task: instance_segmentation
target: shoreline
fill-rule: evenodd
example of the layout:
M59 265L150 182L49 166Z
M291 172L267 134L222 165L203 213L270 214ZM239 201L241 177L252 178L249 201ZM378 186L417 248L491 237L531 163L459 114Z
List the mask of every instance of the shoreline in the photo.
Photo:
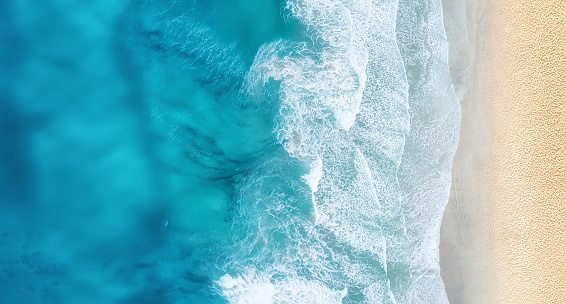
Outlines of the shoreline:
M566 1L500 1L478 0L468 1L466 10L467 32L471 46L470 67L467 72L465 96L461 99L462 121L459 147L454 159L453 180L450 200L446 208L441 229L440 254L441 271L451 303L559 303L566 300L566 78Z
M486 29L488 16L481 0L461 0L457 9L449 7L454 0L443 0L448 20L459 19L464 25L464 31L451 33L451 24L446 24L447 33L451 49L455 46L457 50L451 56L464 56L464 62L451 63L451 68L457 70L451 73L459 96L462 113L459 144L453 160L452 182L449 199L442 221L439 249L441 273L450 303L491 303L488 290L489 284L489 259L487 255L488 225L486 205L487 199L482 180L488 166L489 125L491 125L488 107L489 103L485 95L481 74L485 71L487 64L483 59L489 51L486 42L489 33ZM459 15L449 15L459 10Z

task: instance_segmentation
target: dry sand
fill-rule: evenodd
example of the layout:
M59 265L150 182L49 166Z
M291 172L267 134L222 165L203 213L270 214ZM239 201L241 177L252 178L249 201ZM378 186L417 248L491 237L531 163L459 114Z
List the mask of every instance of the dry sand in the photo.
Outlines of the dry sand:
M440 249L442 274L450 301L454 303L566 303L566 0L477 0L468 2L467 9L468 36L472 46L469 55L466 89L462 99L462 128L459 148L454 161L454 177L451 198L443 220Z

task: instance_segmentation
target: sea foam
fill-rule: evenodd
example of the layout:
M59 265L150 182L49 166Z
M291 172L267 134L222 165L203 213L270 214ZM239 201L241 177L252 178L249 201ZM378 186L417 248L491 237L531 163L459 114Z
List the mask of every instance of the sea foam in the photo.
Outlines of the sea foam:
M276 35L253 49L244 49L236 42L226 41L226 28L207 24L210 19L197 17L198 4L185 11L169 9L155 17L161 21L145 26L159 29L162 35L149 34L150 40L167 60L182 64L191 76L188 82L195 87L188 102L179 104L176 113L161 96L152 105L156 127L172 130L169 139L179 143L182 168L179 179L189 184L198 181L218 190L214 204L202 204L201 216L206 218L214 214L223 219L223 225L188 226L191 237L216 236L207 250L194 245L195 259L210 266L210 273L200 274L210 279L212 292L231 303L443 303L446 298L439 272L437 247L440 222L450 183L451 160L457 143L459 108L449 75L447 45L439 0L418 1L289 0L279 2L283 20L294 27L294 35Z
M449 188L450 163L457 141L459 110L448 74L447 49L439 0L420 6L409 1L373 3L369 1L288 1L285 8L292 18L298 19L304 26L309 42L278 41L261 47L247 76L248 93L257 94L271 78L279 83L279 109L275 134L289 156L297 159L312 171L302 177L310 187L317 216L314 227L305 223L304 233L290 237L297 237L317 253L308 259L282 258L279 262L293 269L290 274L279 273L276 263L269 267L274 274L306 277L337 289L349 288L343 302L393 303L442 302L446 299L438 271L438 255L437 250L439 225ZM432 46L416 50L408 46L426 41ZM424 24L419 16L427 16Z

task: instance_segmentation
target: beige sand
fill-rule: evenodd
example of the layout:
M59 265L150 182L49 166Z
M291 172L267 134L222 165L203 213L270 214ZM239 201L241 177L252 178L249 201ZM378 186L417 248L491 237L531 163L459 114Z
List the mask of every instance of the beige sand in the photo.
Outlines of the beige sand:
M441 267L450 300L454 303L566 303L566 0L479 0L468 2L468 28L473 47L465 97L461 104L463 110L461 141L455 160L452 196L444 218L441 239Z

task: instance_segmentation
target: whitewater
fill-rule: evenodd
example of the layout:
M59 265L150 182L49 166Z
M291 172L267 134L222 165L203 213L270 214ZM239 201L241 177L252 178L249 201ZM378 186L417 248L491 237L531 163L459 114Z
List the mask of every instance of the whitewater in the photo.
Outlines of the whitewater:
M198 179L222 181L222 186L212 184L221 197L226 235L219 236L207 252L217 258L203 257L201 263L211 263L216 270L206 274L212 292L230 303L447 303L438 263L439 228L450 190L451 162L458 142L460 107L449 75L448 48L440 1L291 0L275 5L284 25L291 28L281 37L257 43L257 51L244 49L235 42L226 42L214 27L207 24L219 8L215 7L210 16L199 20L202 9L197 2L191 7L175 8L176 2L164 12L153 26L163 33L155 43L168 52L183 54L182 62L200 88L212 96L199 106L212 110L194 109L197 118L168 117L183 127L172 135L181 137L192 161L201 165ZM206 239L216 228L198 228L192 234Z

